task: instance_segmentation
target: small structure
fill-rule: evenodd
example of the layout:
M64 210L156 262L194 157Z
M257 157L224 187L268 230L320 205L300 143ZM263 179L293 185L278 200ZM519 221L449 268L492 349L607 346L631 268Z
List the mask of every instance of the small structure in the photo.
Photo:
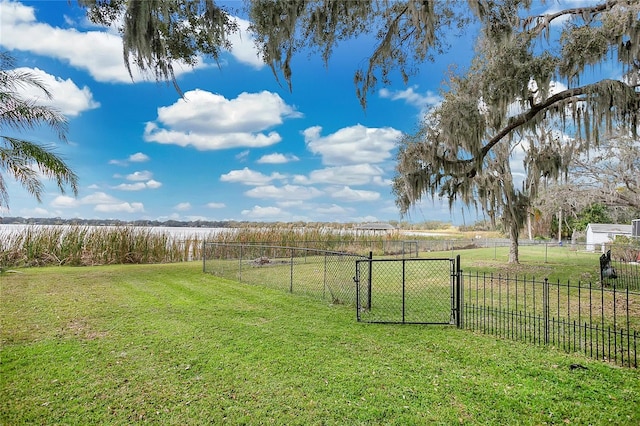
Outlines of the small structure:
M623 236L630 237L632 234L632 225L616 224L588 224L586 231L586 251L595 251L596 248L602 248L604 254L604 244L612 242L616 236Z
M366 235L387 234L397 230L392 224L380 222L376 222L374 223L367 223L359 225L354 228L357 231L362 231L362 234Z

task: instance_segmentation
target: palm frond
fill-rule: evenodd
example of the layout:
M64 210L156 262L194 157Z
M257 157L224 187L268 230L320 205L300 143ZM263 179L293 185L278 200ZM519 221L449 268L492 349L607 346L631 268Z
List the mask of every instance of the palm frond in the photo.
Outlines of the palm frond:
M25 88L35 88L51 100L51 94L45 85L34 73L14 69L15 61L12 55L5 51L0 51L0 131L9 130L13 132L29 131L41 126L46 126L54 130L59 139L66 142L67 121L64 115L54 108L37 104L34 99L25 99L21 93ZM76 196L78 192L78 177L54 151L54 146L44 146L15 137L0 134L0 171L16 180L24 189L41 202L44 186L41 179L43 177L54 180L63 194L68 186ZM5 177L0 173L0 207L4 206L8 207L9 199Z
M0 88L0 129L5 128L11 129L17 131L31 130L42 125L46 125L56 132L59 139L66 142L67 124L67 120L60 112L50 107L35 104L34 101L22 99L14 93L3 91Z
M6 136L0 136L3 144L0 148L0 167L8 172L24 188L40 202L44 187L39 178L38 171L47 178L55 181L60 191L64 194L68 186L76 196L78 192L78 177L59 156L54 153L52 146L43 146L24 140Z
M9 197L8 192L3 175L0 172L0 207L7 206L9 205ZM2 169L1 165L0 167L0 171Z

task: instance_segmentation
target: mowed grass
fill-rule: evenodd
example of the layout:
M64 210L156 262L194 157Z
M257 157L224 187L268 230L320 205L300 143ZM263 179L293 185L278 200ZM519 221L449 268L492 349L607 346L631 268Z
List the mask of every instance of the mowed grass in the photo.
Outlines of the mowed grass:
M640 424L640 372L549 349L498 339L444 326L405 326L356 323L354 308L217 278L201 272L201 263L180 264L34 268L0 276L1 363L0 368L0 424L127 424L147 422L157 424L461 424ZM570 369L571 364L579 364L587 368Z
M590 282L599 283L600 278L599 269L599 258L602 253L574 250L566 246L547 246L541 244L530 246L519 246L519 264L513 265L507 263L509 251L508 247L485 248L456 251L454 255L460 254L462 267L465 272L489 273L534 278L541 280L547 278L551 281L570 282L577 285L579 281L586 283ZM447 252L434 253L437 254L446 254ZM448 252L450 256L453 252Z

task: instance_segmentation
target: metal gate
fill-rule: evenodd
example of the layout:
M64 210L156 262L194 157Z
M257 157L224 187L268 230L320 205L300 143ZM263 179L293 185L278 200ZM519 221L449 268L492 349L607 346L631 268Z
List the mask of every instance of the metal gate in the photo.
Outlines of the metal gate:
M356 261L356 301L358 321L374 323L432 324L442 324L462 326L461 310L462 290L460 263L460 255L454 259L448 258L420 259L369 259Z

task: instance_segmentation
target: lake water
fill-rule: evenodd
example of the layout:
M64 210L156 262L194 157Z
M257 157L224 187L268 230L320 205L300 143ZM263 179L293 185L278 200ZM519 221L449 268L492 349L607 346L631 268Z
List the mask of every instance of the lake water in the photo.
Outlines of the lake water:
M239 228L213 228L191 227L174 227L153 226L149 227L136 227L153 232L168 234L174 239L181 240L196 237L201 240L206 239L214 239L217 234L235 232ZM40 228L72 227L74 225L35 225L13 224L0 224L0 243L4 240L6 241L13 234L17 234L23 232L27 229L32 228L36 230ZM366 236L375 237L380 235L380 232L365 230L355 230L351 228L327 228L323 231L334 234L355 233L362 236ZM432 232L400 230L400 233L410 238L417 236L433 236L444 237L448 236L447 234ZM104 228L117 228L113 226L98 226L80 225L78 226L97 229ZM299 231L303 231L302 227Z
M186 227L139 227L140 229L149 230L152 232L165 233L176 239L184 239L188 237L198 236L199 238L212 237L220 233L226 233L234 231L236 228L208 228ZM36 230L41 229L61 227L71 227L71 225L34 225L12 224L0 224L0 238L8 238L11 234L24 232L27 229L31 228ZM102 228L104 227L90 226L85 226L88 228ZM114 228L116 227L104 226L107 228Z

